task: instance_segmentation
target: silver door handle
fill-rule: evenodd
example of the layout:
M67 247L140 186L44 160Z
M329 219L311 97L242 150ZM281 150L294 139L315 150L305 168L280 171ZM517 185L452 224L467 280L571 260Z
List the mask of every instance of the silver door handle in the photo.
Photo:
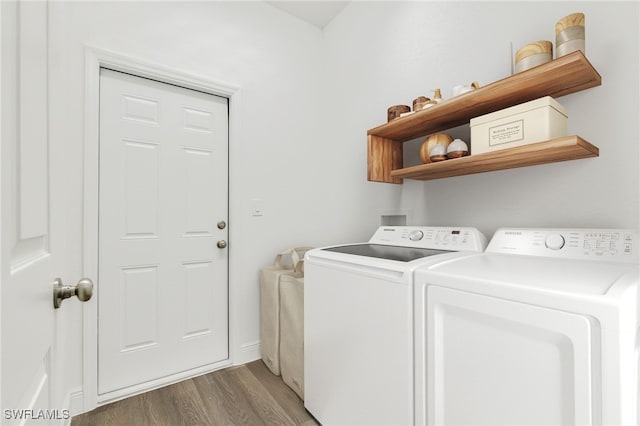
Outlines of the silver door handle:
M54 308L57 309L60 307L63 300L75 296L82 302L88 301L92 297L93 285L92 281L87 278L83 278L78 282L76 286L65 286L60 278L56 278L54 281L53 294L53 300Z
M217 242L217 246L218 248L223 249L227 247L227 242L225 240L221 240Z

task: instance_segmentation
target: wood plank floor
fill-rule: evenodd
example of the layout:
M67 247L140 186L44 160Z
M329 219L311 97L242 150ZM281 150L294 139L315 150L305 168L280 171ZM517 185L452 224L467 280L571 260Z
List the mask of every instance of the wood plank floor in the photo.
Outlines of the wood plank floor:
M301 400L281 379L270 372L260 359L241 366L227 368L103 406L73 418L70 426L101 425L135 426L154 425L299 425L310 426L318 424L305 409Z

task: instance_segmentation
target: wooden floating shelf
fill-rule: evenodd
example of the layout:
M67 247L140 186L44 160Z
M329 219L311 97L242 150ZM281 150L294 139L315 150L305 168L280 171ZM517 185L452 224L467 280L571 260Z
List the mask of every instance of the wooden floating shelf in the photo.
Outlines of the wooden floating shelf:
M599 149L578 136L568 136L547 141L511 148L453 159L394 170L390 174L392 178L400 179L407 178L419 180L429 180L516 168L599 156Z
M549 62L505 78L470 92L449 99L429 108L397 119L374 128L368 131L368 160L367 177L369 181L401 184L404 178L431 179L560 161L599 155L598 148L575 136L537 144L538 148L520 148L497 151L456 160L447 160L444 164L431 164L422 166L403 168L403 143L467 123L473 118L546 96L559 97L601 85L601 77L581 51L577 51ZM536 155L535 162L520 153L533 149ZM464 166L466 171L457 170L454 161ZM509 154L511 158L505 160L504 156Z
M400 142L406 141L468 123L469 119L545 96L558 97L601 85L601 77L581 51L577 51L528 70L518 73L475 90L446 100L437 105L394 120L369 130L368 134Z

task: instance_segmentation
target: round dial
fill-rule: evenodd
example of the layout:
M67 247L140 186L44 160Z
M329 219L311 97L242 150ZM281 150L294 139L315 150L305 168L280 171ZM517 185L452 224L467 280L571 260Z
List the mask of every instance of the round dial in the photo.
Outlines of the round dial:
M565 244L565 240L563 236L560 234L552 234L548 235L545 241L545 246L550 249L553 250L558 250L562 248Z
M409 235L409 239L412 241L418 241L422 239L424 235L422 231L418 230L414 230L416 231L412 231Z

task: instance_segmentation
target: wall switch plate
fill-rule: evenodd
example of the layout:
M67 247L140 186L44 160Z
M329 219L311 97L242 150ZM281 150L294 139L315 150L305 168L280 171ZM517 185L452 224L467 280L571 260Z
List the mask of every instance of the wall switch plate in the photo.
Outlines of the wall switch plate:
M263 214L264 201L261 199L252 199L251 203L252 211L252 216L262 216Z

